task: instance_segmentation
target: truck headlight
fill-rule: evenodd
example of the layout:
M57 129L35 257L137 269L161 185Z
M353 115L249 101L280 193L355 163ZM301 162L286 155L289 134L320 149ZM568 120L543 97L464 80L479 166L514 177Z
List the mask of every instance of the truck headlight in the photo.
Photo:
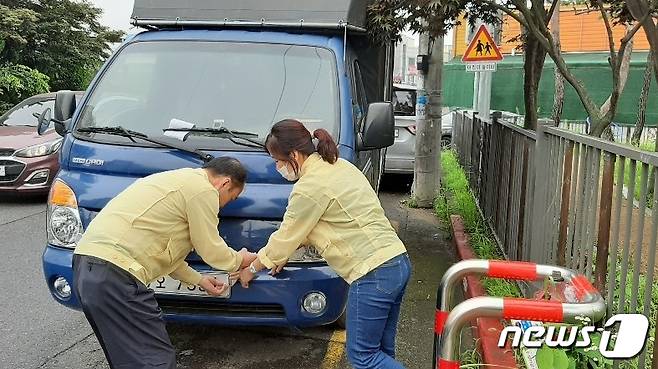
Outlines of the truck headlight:
M288 262L293 263L311 263L324 262L324 260L317 250L313 246L307 245L303 245L297 249L289 259Z
M58 179L52 184L48 202L47 224L48 236L48 242L54 245L73 249L81 237L83 232L83 228L78 209L77 199L73 191L64 181Z

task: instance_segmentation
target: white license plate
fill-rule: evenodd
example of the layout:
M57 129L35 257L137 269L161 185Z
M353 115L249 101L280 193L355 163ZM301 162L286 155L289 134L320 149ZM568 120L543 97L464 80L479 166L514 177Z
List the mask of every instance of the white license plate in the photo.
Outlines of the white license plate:
M168 276L164 276L146 286L153 290L156 294L169 295L183 295L187 296L210 297L229 298L231 294L231 287L221 296L211 296L204 290L198 286L187 285ZM205 276L211 276L225 284L229 284L229 274L222 272L214 272L203 274Z
M399 136L399 129L397 128L395 128L394 135L395 138L398 138Z
M0 166L0 177L2 177L6 176L6 167L4 166Z

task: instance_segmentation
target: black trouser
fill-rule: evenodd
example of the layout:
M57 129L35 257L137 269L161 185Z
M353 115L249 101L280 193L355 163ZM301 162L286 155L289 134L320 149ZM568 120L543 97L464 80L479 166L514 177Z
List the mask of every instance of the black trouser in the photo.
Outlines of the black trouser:
M152 291L125 271L109 262L88 256L74 255L73 265L74 271L74 285L85 315L91 326L99 342L112 369L176 369L176 353L170 341L160 309Z

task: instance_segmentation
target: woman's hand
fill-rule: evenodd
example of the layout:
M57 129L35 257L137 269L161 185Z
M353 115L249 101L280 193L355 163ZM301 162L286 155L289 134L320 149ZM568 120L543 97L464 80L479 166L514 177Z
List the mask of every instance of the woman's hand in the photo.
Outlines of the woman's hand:
M255 278L255 273L253 273L248 269L250 268L245 268L240 271L239 277L241 284L243 288L249 288L249 282Z
M274 276L280 273L284 268L287 263L287 261L280 265L276 266L270 270L269 274L273 276Z

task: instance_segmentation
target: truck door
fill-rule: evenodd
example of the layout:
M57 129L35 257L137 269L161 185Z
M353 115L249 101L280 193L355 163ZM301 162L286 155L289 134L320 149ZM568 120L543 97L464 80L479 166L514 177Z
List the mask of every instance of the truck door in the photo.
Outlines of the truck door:
M366 114L368 106L368 101L358 60L354 60L352 67L353 72L352 85L353 93L352 104L356 139L359 140L363 132ZM364 174L368 179L372 187L376 188L378 183L377 166L379 162L375 163L372 150L357 151L357 166Z

